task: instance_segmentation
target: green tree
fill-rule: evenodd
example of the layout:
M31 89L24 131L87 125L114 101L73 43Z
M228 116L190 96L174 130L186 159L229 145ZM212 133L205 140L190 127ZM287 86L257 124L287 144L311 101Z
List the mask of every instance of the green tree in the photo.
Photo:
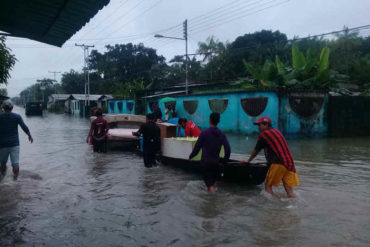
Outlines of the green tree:
M63 92L67 94L81 94L85 93L85 78L84 73L80 73L74 70L69 70L71 71L62 74L61 83L61 87Z
M156 50L146 47L142 44L134 45L130 43L128 44L117 44L113 46L106 46L107 50L103 55L96 50L93 50L89 59L89 65L92 70L94 70L102 79L114 82L120 82L124 81L129 82L135 80L143 81L145 85L147 85L152 82L157 82L161 80L157 78L152 78L152 69L157 65L165 65L165 57L156 55Z
M266 30L262 30L251 34L246 34L242 36L236 38L235 41L231 42L227 50L228 54L228 62L231 66L231 68L234 72L236 77L243 76L247 75L242 61L244 60L253 65L263 65L266 60L274 61L276 55L277 55L284 60L289 58L289 52L288 41L286 35L277 31L274 32Z
M14 55L12 54L10 49L6 47L5 40L5 36L0 36L0 84L7 84L8 80L10 77L10 72L14 66L16 61L17 61Z

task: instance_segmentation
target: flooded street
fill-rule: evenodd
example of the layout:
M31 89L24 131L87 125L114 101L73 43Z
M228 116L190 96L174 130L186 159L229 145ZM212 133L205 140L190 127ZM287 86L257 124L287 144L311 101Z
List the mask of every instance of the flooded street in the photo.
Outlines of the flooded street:
M277 197L272 197L263 192L263 186L240 186L219 182L217 194L212 195L207 193L200 177L166 166L145 170L141 157L133 153L114 151L104 154L95 154L85 142L89 126L88 120L64 115L47 114L43 117L25 117L23 108L15 108L15 112L21 113L34 138L34 144L28 143L26 136L20 129L21 148L19 181L13 181L10 168L0 183L0 246L157 246L351 246L370 246L370 138L324 139L289 140L289 144L296 161L296 166L301 185L296 189L297 198L288 200L282 187L277 190ZM255 143L255 137L229 135L233 153L249 154Z

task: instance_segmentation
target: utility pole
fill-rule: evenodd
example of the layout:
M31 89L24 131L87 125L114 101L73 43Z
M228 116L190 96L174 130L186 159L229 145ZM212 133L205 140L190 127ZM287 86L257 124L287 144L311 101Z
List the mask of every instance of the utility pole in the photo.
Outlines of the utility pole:
M186 95L188 95L188 62L189 64L188 57L188 33L187 22L187 18L183 23L183 28L185 44L185 54L186 58L185 69L185 87Z
M185 42L185 57L186 55L185 62L185 83L186 95L188 95L188 62L189 64L188 57L188 28L187 21L186 19L183 23L183 38L175 37L164 36L159 34L155 34L154 37L157 38L162 38L180 40L184 40Z
M53 73L54 75L54 82L56 82L56 74L57 74L62 72L54 71L48 71L49 73Z
M89 98L90 92L89 74L88 63L89 50L90 46L91 48L95 46L93 45L77 44L76 42L75 46L78 46L83 48L84 52L84 65L85 83L85 106L89 106L90 104Z
M54 71L48 71L49 73L53 73L54 75L54 82L58 82L56 80L56 74L60 73L62 72ZM54 93L57 94L57 90L55 85L54 84L54 89L55 89Z

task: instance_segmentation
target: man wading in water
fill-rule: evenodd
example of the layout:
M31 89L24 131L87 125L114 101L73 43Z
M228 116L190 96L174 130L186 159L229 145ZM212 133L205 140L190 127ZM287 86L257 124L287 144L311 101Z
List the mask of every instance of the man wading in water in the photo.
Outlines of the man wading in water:
M97 109L96 114L97 118L96 119L92 121L90 130L86 140L88 144L89 142L89 138L93 138L93 151L101 153L102 152L106 152L106 140L109 128L107 121L102 117L102 111Z
M242 161L248 163L253 160L260 151L264 149L267 162L271 164L265 179L265 190L269 193L273 195L272 185L278 187L282 180L283 184L288 197L294 197L296 196L293 190L293 186L298 186L299 182L296 171L292 155L289 149L285 138L279 130L272 128L271 118L266 117L262 117L253 124L258 126L260 134L257 143L248 160Z
M146 123L142 124L140 128L137 132L132 132L133 135L138 137L142 135L143 137L143 153L144 163L145 167L149 168L157 165L156 162L156 154L160 149L160 128L155 124L156 119L154 114L152 113L146 115Z
M19 173L19 153L20 151L19 144L18 125L20 125L22 129L28 136L29 141L32 143L33 139L28 128L23 121L22 117L16 113L12 113L13 106L10 101L4 101L2 107L5 113L0 113L0 152L1 172L4 176L7 168L6 165L9 155L10 157L13 170L13 177L15 181L18 177Z
M196 143L192 152L189 157L190 160L197 155L202 148L202 152L201 163L204 170L203 173L203 178L208 189L208 191L212 193L215 192L215 185L216 181L220 176L220 172L219 168L221 147L224 146L225 155L223 161L228 161L231 152L229 143L225 135L222 131L217 128L217 126L220 120L220 113L211 113L209 121L210 127L202 131Z

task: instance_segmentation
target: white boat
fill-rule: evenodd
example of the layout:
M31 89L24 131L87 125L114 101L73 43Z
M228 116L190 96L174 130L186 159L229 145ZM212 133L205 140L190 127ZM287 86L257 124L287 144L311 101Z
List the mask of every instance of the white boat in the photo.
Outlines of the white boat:
M123 114L107 114L102 117L107 120L110 130L109 128L107 139L107 149L136 149L139 145L139 138L132 135L132 132L138 131L141 125L146 122L146 117L141 115ZM91 121L95 119L97 117L91 117Z
M166 137L161 139L161 155L160 159L162 164L182 168L182 169L198 173L202 173L201 156L201 150L191 161L188 158L192 151L197 140L197 138L191 137ZM220 168L220 175L222 172L222 180L228 182L232 182L240 184L257 185L262 183L265 178L269 167L264 163L249 164L248 165L236 160L231 160L226 164L219 164ZM222 146L220 153L220 157L224 157L224 149Z

